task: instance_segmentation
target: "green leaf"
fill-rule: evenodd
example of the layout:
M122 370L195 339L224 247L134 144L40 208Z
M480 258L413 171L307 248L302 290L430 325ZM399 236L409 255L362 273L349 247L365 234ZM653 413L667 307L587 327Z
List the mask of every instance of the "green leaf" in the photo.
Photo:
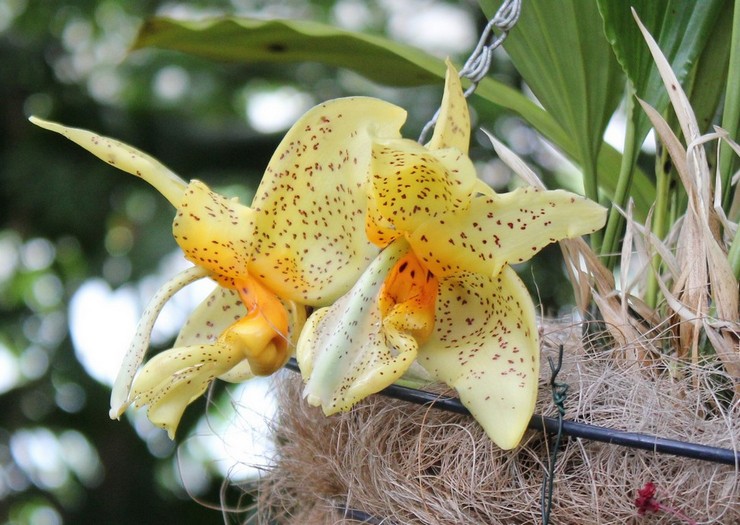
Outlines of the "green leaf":
M604 31L623 69L632 83L637 96L662 113L668 107L668 96L656 67L631 13L630 6L634 8L640 19L653 36L674 70L679 82L683 84L713 31L718 16L725 0L632 0L628 2L621 0L598 0L598 5L604 20ZM651 127L650 122L641 110L637 107L635 139L641 142Z
M351 32L316 22L301 20L272 20L241 18L220 18L197 21L183 21L164 18L153 18L146 21L140 30L132 49L154 47L179 51L207 58L245 63L283 63L313 61L351 69L376 82L398 86L415 86L437 82L445 70L443 62L420 50L372 35Z
M726 1L720 15L696 63L691 75L691 83L687 88L687 94L697 119L698 124L702 134L711 131L711 125L721 101L727 88L727 79L729 59L732 48L731 44L733 17L732 3Z
M677 76L680 83L685 85L696 61L714 29L718 14L725 0L709 0L698 2L691 0L634 0L627 2L620 0L598 0L598 6L604 20L604 31L620 63L631 82L631 96L635 95L661 112L667 110L669 98L653 59L633 17L631 6L655 39ZM618 206L624 207L630 190L632 171L640 146L652 126L642 108L633 101L629 104L628 131L625 147L625 162L620 173L620 182L615 201ZM673 186L662 172L657 172L656 206L653 224L654 233L659 237L663 236L669 225L667 212ZM614 212L610 214L606 232L605 251L615 253L622 224L622 218ZM713 93L708 89L701 94L706 95L701 102L703 111L711 111ZM718 63L723 60L719 57L715 57Z
M726 90L721 125L728 133L730 137L738 137L738 129L740 125L740 6L735 4L733 17L731 38ZM724 147L721 152L719 170L722 179L723 189L723 202L725 208L731 221L738 221L738 211L732 212L733 194L737 197L740 192L740 183L733 187L730 183L734 169L737 165L737 159L730 148ZM740 275L740 233L736 233L731 249L731 253L734 257L734 266L736 278Z
M521 103L518 97L507 100L505 105L501 103L495 86L495 82L486 77L479 85L475 94L487 101L495 103L519 113L526 121L570 158L578 161L578 151L573 140L554 120L551 115L538 107L533 108ZM617 179L616 175L619 171L622 157L620 153L608 144L604 143L597 157L597 171L604 175L599 178L599 186L608 199L612 199L617 187ZM632 182L632 191L631 196L635 203L635 217L640 220L644 219L655 199L655 187L652 181L640 170L636 168Z
M578 155L576 157L584 171L584 186L588 197L597 198L596 158L602 146L604 130L620 100L624 85L620 68L603 34L601 19L595 3L576 0L561 0L557 2L545 1L530 1L523 4L520 19L503 44L514 65L543 106L572 138ZM484 10L489 16L501 3L497 1L481 0Z
M163 18L154 18L147 21L140 30L132 49L152 47L183 52L211 59L244 63L286 63L313 61L350 69L376 82L400 87L442 83L446 69L443 61L415 48L394 42L382 37L352 32L315 22L296 20L260 20L244 18L222 18L200 21L182 21ZM475 104L484 101L516 113L572 158L578 158L578 152L570 135L545 111L519 92L489 77L481 82L476 93ZM644 175L639 173L635 199L639 210L647 210L654 197L652 185ZM612 148L606 147L599 156L599 171L618 172L621 156ZM607 181L604 188L607 195L613 194L614 185Z

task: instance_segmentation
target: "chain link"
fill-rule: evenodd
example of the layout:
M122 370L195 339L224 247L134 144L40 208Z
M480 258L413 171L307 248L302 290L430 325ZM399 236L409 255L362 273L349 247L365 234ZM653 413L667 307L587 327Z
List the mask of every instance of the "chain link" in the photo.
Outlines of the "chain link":
M460 78L468 79L471 83L464 93L466 99L476 90L479 83L488 73L491 66L494 50L502 44L519 19L521 8L521 0L505 0L493 17L489 21L483 31L477 45L459 72ZM436 123L440 112L439 108L433 117L423 128L418 141L423 144Z

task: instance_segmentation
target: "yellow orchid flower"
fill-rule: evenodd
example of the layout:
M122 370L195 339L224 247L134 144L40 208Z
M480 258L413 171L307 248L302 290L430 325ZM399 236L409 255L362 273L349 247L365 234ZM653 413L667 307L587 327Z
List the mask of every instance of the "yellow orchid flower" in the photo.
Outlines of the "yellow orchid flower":
M289 130L271 159L250 207L222 196L197 180L187 183L149 155L116 140L32 117L31 122L65 136L112 165L148 181L177 209L173 225L174 237L192 266L161 287L143 315L112 390L110 416L118 419L129 405L148 406L148 419L167 430L172 438L186 406L203 393L214 378L240 382L255 375L267 375L282 367L289 357L306 316L306 306L325 306L348 291L379 250L364 238L366 184L372 153L366 146L372 138L397 138L406 113L396 106L369 97L331 100L310 110ZM164 304L181 288L203 277L211 277L219 286L193 313L171 349L158 354L140 370L155 321Z
M326 415L349 409L355 402L390 385L419 365L433 378L456 389L462 401L497 445L508 450L519 444L535 406L539 366L539 344L534 305L524 285L509 264L527 260L549 243L592 232L603 226L607 211L597 204L565 191L542 191L529 187L498 195L480 181L467 154L470 129L468 110L456 70L449 64L440 115L430 142L425 147L407 139L371 137L366 147L372 150L371 176L368 182L367 238L383 250L350 291L331 306L313 312L300 336L296 353L306 384L304 393L309 403L322 407Z

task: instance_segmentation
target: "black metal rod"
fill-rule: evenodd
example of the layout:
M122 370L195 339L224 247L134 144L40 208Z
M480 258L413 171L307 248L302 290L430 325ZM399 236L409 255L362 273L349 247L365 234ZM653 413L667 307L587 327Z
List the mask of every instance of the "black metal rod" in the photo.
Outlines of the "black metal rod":
M353 521L368 525L392 525L391 522L378 518L360 510L348 508L341 506L336 506L336 510L341 514L344 519Z
M563 419L561 432L565 435L637 449L646 450L688 458L730 465L740 468L740 451L657 437L645 434L617 430ZM397 385L391 385L378 394L413 403L432 406L439 409L460 414L470 415L468 409L463 406L459 399ZM528 425L529 429L549 432L555 434L558 430L558 419L534 413ZM299 371L297 363L292 358L285 367L295 371Z

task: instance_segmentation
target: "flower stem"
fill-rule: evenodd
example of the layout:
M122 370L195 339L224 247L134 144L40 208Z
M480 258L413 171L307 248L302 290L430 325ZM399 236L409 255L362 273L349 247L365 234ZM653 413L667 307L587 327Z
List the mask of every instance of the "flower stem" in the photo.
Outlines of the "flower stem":
M622 228L624 220L618 208L625 209L629 195L639 149L638 138L636 134L636 106L634 102L634 89L628 81L626 97L628 101L627 111L629 115L627 122L623 156L619 174L613 198L613 204L609 213L602 246L601 253L606 256L605 263L607 268L612 269L616 263Z

